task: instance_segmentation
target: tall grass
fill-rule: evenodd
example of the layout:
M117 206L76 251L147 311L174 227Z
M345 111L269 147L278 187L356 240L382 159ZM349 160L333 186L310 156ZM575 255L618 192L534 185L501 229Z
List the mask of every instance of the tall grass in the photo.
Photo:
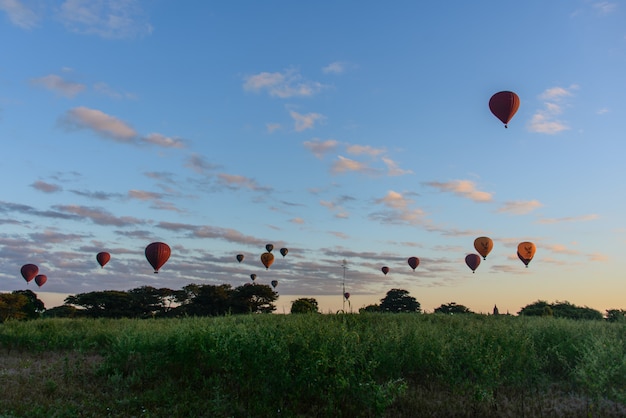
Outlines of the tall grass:
M626 413L626 324L546 318L464 315L457 316L406 314L312 315L260 315L152 320L119 320L53 319L24 322L11 322L0 325L0 348L8 355L60 355L59 369L72 369L69 379L86 381L69 359L94 366L88 382L99 389L84 416L165 416L256 417L291 416L366 417L407 414L419 407L429 416L462 416L481 415L506 416L503 407L518 417L531 410L533 400L550 393L582 399L580 414L602 416ZM48 388L42 383L42 392L55 401L26 404L10 393L0 393L0 414L19 416L51 416L63 406L76 404L64 390L65 404L55 399L60 383L49 379ZM0 372L0 384L10 383L17 373ZM508 405L513 398L517 405Z

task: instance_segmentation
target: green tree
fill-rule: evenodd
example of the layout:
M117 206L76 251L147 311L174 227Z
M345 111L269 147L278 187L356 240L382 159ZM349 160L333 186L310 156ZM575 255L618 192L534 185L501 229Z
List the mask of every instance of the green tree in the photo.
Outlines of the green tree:
M439 307L434 310L435 313L450 314L462 314L473 313L471 310L463 305L457 304L454 302L452 302L447 304L443 304Z
M276 308L274 304L279 295L269 286L264 284L252 284L248 283L234 289L231 298L231 310L233 314L246 313L272 313Z
M381 301L380 306L380 312L387 312L395 313L406 312L410 312L421 313L421 305L414 297L410 296L408 291L401 289L391 289Z
M97 291L68 296L65 300L66 304L84 307L83 315L88 317L99 318L111 318L134 317L136 312L132 305L132 297L128 292L111 290L105 291Z
M0 294L0 323L10 320L19 320L28 318L25 308L28 304L29 300L27 296L15 292L10 294L6 293Z
M74 306L65 304L64 305L58 306L48 309L44 312L43 317L48 318L75 318L81 316L81 311Z
M227 284L217 285L193 285L185 286L182 293L177 293L177 301L182 302L180 306L171 312L177 315L183 314L193 316L218 316L227 314L231 309L231 303L233 292L231 285Z
M45 306L43 302L37 296L33 291L28 289L26 290L18 290L11 293L23 295L27 298L28 302L23 308L25 315L25 319L38 319L45 310Z
M380 309L380 305L378 304L371 304L369 305L368 305L359 309L359 313L377 313L381 311Z
M310 313L318 313L318 303L316 299L312 298L299 298L292 302L291 309L291 314Z
M626 322L626 310L618 309L610 309L606 311L606 320L610 322Z
M566 301L562 302L557 302L550 304L545 301L538 301L522 308L518 313L519 315L532 316L553 316L557 318L564 318L580 320L602 320L603 316L601 312L588 307L580 307Z

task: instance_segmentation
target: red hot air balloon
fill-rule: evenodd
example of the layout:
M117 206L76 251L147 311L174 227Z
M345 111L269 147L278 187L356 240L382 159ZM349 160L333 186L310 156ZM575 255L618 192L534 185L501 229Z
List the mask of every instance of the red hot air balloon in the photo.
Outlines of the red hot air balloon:
M236 257L237 260L240 264L243 261L244 257L244 255L242 254L237 254Z
M467 266L472 270L473 274L480 264L481 260L480 256L477 254L469 254L465 257L465 261L467 265Z
M385 274L383 275L387 275L390 270L389 267L385 266L383 267L382 267L381 271Z
M39 287L43 286L46 282L47 280L47 276L42 274L38 275L34 278L34 279L36 283Z
M501 121L505 124L505 128L507 128L510 121L518 110L520 103L520 99L514 92L508 91L501 91L492 96L489 101L489 107L492 113Z
M284 258L287 255L288 251L288 249L286 248L281 248L280 251L281 254Z
M26 264L21 267L21 273L23 277L26 281L28 283L33 280L38 273L39 271L39 267L34 264Z
M272 287L275 288L277 287L278 283L278 281L276 280L272 280L271 283Z
M267 253L263 253L260 258L262 263L268 270L274 261L274 255L269 252L265 252Z
M350 297L350 293L349 292L345 292L344 295L344 297L347 301Z
M154 273L157 274L159 269L167 262L171 254L171 250L169 246L162 242L153 242L147 246L145 250L145 254L146 258L154 270Z
M97 261L101 267L102 268L109 262L111 257L109 252L99 252L96 256Z
M414 272L417 267L418 267L419 263L420 262L418 257L410 257L408 260L409 267L410 266L413 270Z

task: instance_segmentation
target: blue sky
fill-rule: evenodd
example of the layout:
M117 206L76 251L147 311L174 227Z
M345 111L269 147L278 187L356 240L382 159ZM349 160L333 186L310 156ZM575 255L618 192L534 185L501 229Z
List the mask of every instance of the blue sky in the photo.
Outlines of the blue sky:
M427 311L453 301L483 313L497 306L512 313L537 300L565 300L601 310L626 307L623 290L626 198L619 187L626 177L622 125L626 111L626 5L616 1L499 1L443 3L399 1L392 5L371 1L317 2L186 2L118 0L0 0L0 139L3 149L0 165L0 291L31 288L51 307L60 304L65 295L108 289L124 290L146 285L178 289L189 283L242 285L255 273L262 284L278 279L279 311L288 310L295 297L317 297L324 312L341 309L342 260L347 260L346 286L353 309L379 301L390 288L407 289ZM522 104L507 129L488 111L490 95L503 90L516 91ZM147 243L162 240L172 246L172 257L156 276L142 254ZM463 261L478 236L491 236L495 249L473 274ZM49 280L41 289L22 280L18 269L25 263L36 263ZM268 242L291 251L266 271L258 258ZM517 243L530 240L538 246L535 258L526 269L516 255ZM98 251L110 251L112 261L101 270L94 259ZM409 256L419 256L420 265L414 273L406 262ZM247 257L240 264L234 258L239 252Z

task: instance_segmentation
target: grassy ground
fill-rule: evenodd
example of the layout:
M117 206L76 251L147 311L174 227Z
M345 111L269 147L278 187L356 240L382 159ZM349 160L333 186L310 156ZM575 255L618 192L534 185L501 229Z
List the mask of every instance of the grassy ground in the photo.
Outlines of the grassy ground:
M454 318L431 315L329 315L297 316L257 315L220 318L191 318L179 320L46 320L0 324L0 416L5 417L346 417L621 417L626 416L626 328L612 324L516 318Z

